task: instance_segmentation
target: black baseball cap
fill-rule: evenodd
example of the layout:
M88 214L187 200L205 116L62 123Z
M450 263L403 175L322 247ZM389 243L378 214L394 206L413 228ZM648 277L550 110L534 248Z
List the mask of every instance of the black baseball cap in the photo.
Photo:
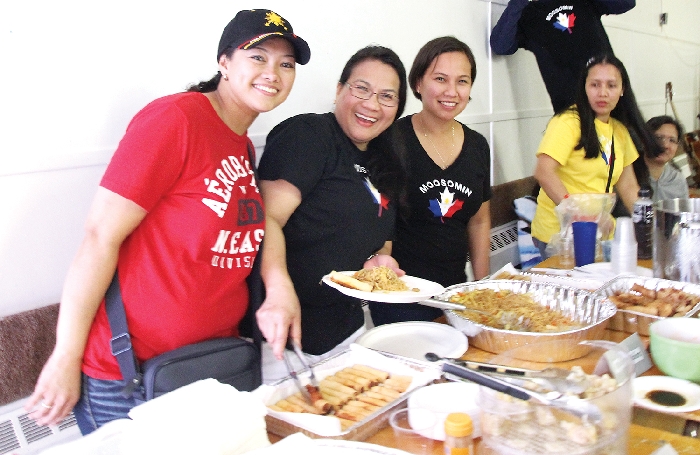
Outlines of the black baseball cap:
M270 10L260 9L239 11L224 29L218 47L217 61L226 50L232 47L239 49L247 49L255 46L270 38L281 37L291 43L295 51L296 62L302 65L306 64L310 58L310 49L306 41L294 33L291 24L278 14Z

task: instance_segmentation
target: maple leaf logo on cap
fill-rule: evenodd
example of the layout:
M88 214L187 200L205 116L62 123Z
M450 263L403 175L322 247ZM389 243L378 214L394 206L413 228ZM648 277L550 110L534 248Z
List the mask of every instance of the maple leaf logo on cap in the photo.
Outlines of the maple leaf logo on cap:
M283 27L286 31L287 29L284 19L276 13L271 11L266 14L266 21L265 26L270 26L271 24L277 26Z

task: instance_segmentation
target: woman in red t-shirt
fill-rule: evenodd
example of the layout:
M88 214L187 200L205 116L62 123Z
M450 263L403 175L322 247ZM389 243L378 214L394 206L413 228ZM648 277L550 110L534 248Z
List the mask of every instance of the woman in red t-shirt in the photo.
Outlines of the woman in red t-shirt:
M246 131L259 114L274 109L288 97L295 78L295 65L308 63L311 50L282 17L269 10L240 11L223 30L217 53L219 71L212 79L190 87L187 92L163 97L149 104L133 118L108 167L98 189L87 220L86 235L69 270L61 299L55 348L44 367L26 407L40 425L57 424L73 410L83 435L114 419L125 418L136 403L133 397L123 398L124 381L110 347L111 333L105 312L104 295L117 268L134 352L140 362L175 348L207 339L238 335L237 325L249 305L245 279L250 271L264 233L262 202L252 170L254 164ZM271 305L265 309L267 318L288 321L288 313Z

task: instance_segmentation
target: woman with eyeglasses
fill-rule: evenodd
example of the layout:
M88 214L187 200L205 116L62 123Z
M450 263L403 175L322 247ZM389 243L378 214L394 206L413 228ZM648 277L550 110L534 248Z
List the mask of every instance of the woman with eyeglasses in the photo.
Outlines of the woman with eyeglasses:
M545 259L552 254L545 250L553 235L560 232L560 225L555 209L569 194L617 192L627 210L631 213L639 187L632 164L640 156L630 133L634 133L640 146L654 154L658 148L639 111L626 69L620 60L611 54L602 54L589 60L579 80L575 104L557 114L550 120L538 149L535 177L540 185L537 208L532 224L533 241Z
M415 97L422 101L422 110L416 114L402 118L391 128L392 138L400 156L405 156L407 175L408 212L398 218L395 238L392 244L392 254L407 274L438 282L445 286L465 282L467 278L465 270L468 254L476 280L489 274L490 234L490 148L484 137L455 119L467 106L476 73L476 63L470 47L454 37L446 36L431 40L419 50L409 73L409 84ZM375 325L404 321L433 320L442 314L441 310L415 304L387 303L370 303L372 319Z
M390 48L371 46L359 50L345 65L336 88L334 112L322 114L302 114L283 121L270 132L260 164L260 186L266 209L267 219L261 274L266 284L274 280L285 285L267 286L266 306L286 308L286 318L266 318L265 307L258 314L258 323L265 334L276 333L263 348L263 381L268 382L287 374L279 365L288 336L299 342L312 363L345 348L364 331L364 314L361 301L320 283L322 277L332 271L354 270L385 264L400 272L396 261L389 255L381 254L392 235L403 186L403 171L392 150L380 136L402 113L406 102L406 72L398 56Z
M683 129L679 122L670 116L664 115L651 118L646 122L649 129L654 132L655 137L663 152L655 157L644 155L644 162L648 169L649 177L648 181L653 193L652 199L655 202L660 200L689 197L689 190L686 180L678 169L668 164L676 155L680 138L682 137Z

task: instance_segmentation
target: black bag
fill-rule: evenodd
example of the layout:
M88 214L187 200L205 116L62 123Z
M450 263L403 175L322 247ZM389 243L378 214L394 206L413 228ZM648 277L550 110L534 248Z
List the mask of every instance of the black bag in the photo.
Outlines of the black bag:
M140 367L134 355L130 341L117 273L114 277L106 294L106 310L113 337L111 341L112 353L117 359L126 384L123 394L126 398L132 396L138 401L146 401L183 386L204 379L213 378L223 383L229 384L242 391L250 391L258 387L262 382L260 340L252 342L236 337L218 338L184 346L167 352L148 360ZM249 312L253 312L258 307L251 298Z
M216 379L220 382L231 385L242 391L252 391L261 384L261 362L259 349L252 343L240 338L229 337L210 340L185 346L162 354L143 363L143 389L146 401L201 379L212 378Z

